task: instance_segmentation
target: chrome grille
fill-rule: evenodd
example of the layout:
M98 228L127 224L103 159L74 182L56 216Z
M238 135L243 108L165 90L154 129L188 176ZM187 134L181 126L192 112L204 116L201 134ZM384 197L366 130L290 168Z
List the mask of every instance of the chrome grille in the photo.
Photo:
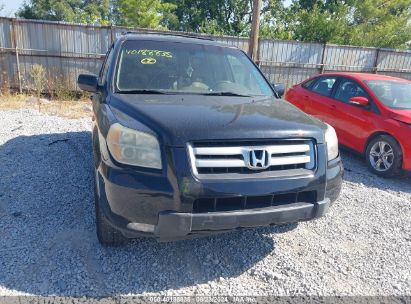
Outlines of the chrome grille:
M276 140L278 141L266 142L251 141L243 142L216 142L212 143L206 142L192 143L188 145L188 148L193 174L200 178L238 178L246 176L251 177L289 175L293 175L306 174L315 169L315 146L312 140Z

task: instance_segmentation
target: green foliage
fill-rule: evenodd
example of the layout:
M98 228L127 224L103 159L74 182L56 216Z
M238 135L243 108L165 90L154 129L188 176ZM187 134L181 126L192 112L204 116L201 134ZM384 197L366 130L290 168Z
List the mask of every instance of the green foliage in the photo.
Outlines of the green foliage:
M407 42L411 41L411 0L294 0L289 7L284 7L284 0L262 0L260 36L264 38L285 39L330 43L393 48L408 48ZM252 0L27 0L18 11L17 16L26 18L87 23L114 24L133 27L178 30L183 31L236 36L249 36L252 16Z
M392 48L405 48L407 41L411 41L411 0L347 0L343 1L331 0L295 0L291 6L286 10L286 17L282 20L288 20L287 26L287 30L293 33L292 38L297 40L306 41L325 42L341 44L349 44L363 46L383 47Z
M362 0L357 2L354 8L352 21L350 23L352 31L350 39L347 43L351 43L357 45L364 45L381 47L406 48L406 42L411 41L411 0Z
M344 5L340 5L337 7L333 7L333 11L322 9L320 5L314 5L310 10L304 9L300 10L296 15L294 23L291 27L293 33L293 37L295 40L306 41L312 41L324 43L329 42L344 44L347 27L346 22L346 18L348 11L348 7Z
M265 5L263 6L262 13L262 18L260 24L260 36L263 38L290 40L294 39L294 34L292 31L292 27L290 26L293 22L294 17L289 8L285 8L282 1L270 1Z
M34 89L38 98L39 98L41 94L44 90L47 80L46 76L46 72L42 65L34 64L30 72L30 75L33 81Z
M237 36L249 36L252 16L252 7L253 1L247 0L168 0L176 5L175 13L179 22L172 24L171 29L191 32L214 33ZM283 7L281 0L263 0L262 17L269 10L275 7Z
M173 11L176 7L174 4L165 2L160 0L115 0L116 14L116 23L120 25L133 27L152 28L156 29L161 28L165 28L169 21L164 18L173 19Z
M194 32L228 34L234 31L237 34L241 34L242 26L242 19L244 12L248 10L248 1L242 0L230 0L226 1L210 0L172 0L170 1L176 5L176 15L179 21L178 23L172 25L172 30L178 30L192 32ZM239 8L242 8L240 13Z
M31 0L28 2L24 2L21 8L17 11L16 16L28 19L36 19L56 21L62 21L93 24L96 23L104 24L108 22L110 11L110 4L109 0Z

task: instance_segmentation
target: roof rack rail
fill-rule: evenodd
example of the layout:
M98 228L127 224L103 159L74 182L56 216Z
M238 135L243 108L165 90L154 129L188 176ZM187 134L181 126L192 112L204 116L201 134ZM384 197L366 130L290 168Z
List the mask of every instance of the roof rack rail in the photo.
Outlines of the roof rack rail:
M199 39L206 40L214 41L214 39L213 39L209 36L198 34L199 35L187 33L171 32L165 32L147 31L125 31L121 33L121 35L134 34L151 34L158 35L173 36L177 36L182 37Z

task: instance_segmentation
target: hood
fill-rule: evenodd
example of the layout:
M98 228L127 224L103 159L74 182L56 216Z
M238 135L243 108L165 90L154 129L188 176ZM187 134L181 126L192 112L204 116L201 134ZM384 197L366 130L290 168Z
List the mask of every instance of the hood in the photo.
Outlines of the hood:
M411 110L403 110L393 109L389 109L389 116L393 119L411 125Z
M119 122L125 126L135 128L137 122L144 125L156 133L162 144L173 146L185 146L187 142L207 140L223 140L293 138L315 138L320 144L324 139L323 133L326 127L322 122L304 113L286 101L273 98L261 97L243 97L188 95L149 95L127 94L116 94L110 97L109 105Z

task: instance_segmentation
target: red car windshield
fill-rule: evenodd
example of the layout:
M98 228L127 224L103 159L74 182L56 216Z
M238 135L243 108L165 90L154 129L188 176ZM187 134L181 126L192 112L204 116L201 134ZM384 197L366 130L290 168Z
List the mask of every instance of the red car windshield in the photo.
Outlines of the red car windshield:
M390 108L395 109L411 110L411 83L409 82L396 81L386 80L369 80L364 82L373 92L383 104Z

